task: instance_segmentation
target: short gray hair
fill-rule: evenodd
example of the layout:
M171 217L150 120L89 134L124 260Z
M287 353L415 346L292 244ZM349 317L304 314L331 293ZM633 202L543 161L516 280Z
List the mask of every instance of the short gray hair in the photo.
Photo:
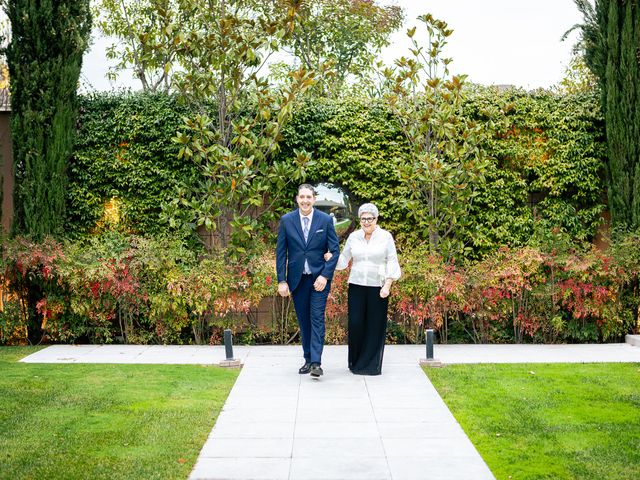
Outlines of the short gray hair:
M376 218L378 217L379 213L378 208L372 203L366 203L362 205L361 205L358 210L358 218L359 216L360 218L363 213L370 213Z

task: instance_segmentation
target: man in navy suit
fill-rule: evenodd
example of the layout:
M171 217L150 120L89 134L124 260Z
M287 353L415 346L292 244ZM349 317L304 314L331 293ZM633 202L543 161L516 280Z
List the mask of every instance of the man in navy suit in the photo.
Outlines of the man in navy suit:
M300 329L305 364L298 370L300 374L310 373L312 377L322 376L321 359L325 334L325 308L332 278L339 255L339 244L332 218L328 214L313 208L316 198L315 190L310 184L299 185L296 200L299 208L285 215L281 219L276 248L276 264L278 280L278 293L284 297L292 295ZM327 251L333 254L329 261L325 261L324 255Z

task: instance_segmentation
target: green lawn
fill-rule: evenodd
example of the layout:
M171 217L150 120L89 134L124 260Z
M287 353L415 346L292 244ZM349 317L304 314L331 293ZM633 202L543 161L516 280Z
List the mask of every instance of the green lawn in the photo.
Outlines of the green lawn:
M91 365L22 364L15 361L37 350L29 347L0 347L0 479L162 479L187 478L239 372L215 367L179 365Z
M591 479L595 480L616 479L625 480L640 479L640 364L547 364L493 365L458 365L437 369L425 369L426 373L485 460L497 479Z

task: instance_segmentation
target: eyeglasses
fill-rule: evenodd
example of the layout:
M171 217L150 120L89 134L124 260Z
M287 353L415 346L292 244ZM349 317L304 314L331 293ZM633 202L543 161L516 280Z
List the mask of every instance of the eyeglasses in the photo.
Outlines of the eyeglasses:
M371 223L377 219L374 217L361 217L360 220L361 223Z

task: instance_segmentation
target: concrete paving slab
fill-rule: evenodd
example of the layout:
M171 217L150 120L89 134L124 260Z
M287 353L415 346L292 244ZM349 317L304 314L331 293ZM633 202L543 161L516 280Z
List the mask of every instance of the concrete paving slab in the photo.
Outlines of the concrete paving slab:
M582 363L605 362L640 362L640 349L625 343L610 344L551 345L435 345L434 350L434 356L438 357L444 364L471 363Z
M434 354L445 364L472 363L549 363L640 362L640 349L628 343L610 344L544 345L434 345ZM226 358L224 346L156 346L116 345L53 345L20 360L27 363L182 363L217 364ZM249 365L267 363L267 367L279 365L296 371L302 362L299 346L234 346L234 357ZM402 381L396 368L414 364L426 355L425 345L387 345L385 349L383 375L394 372L398 384ZM347 346L326 346L323 361L324 370L343 369L346 364ZM341 378L329 380L333 383L345 381Z
M119 363L128 364L132 363L147 364L217 364L226 358L224 346L174 346L140 345L54 345L39 351L21 360L26 363ZM234 356L241 359L246 357L250 350L246 347L234 348Z
M264 395L258 402L256 398L249 398L236 394L232 398L228 398L225 404L225 409L230 411L234 409L246 409L251 408L258 409L262 408L266 409L281 408L295 411L298 401L296 396L292 396L286 397L278 395L279 396L268 396Z
M495 478L484 462L477 460L473 461L467 457L448 456L435 458L435 457L422 456L418 457L402 457L388 458L388 463L393 480L492 480Z
M383 423L390 423L397 422L401 423L412 422L422 423L429 422L438 422L450 420L456 421L446 406L439 405L420 408L391 408L375 409L376 421Z
M290 480L387 480L391 479L389 468L385 459L380 457L337 457L321 459L315 458L307 458L293 457L291 465Z
M291 458L221 458L201 457L197 462L189 478L193 480L244 480L248 479L257 480L288 480L291 463Z
M367 386L364 382L346 383L330 382L326 378L322 380L322 386L326 382L330 384L332 388L319 388L319 382L302 382L299 388L299 394L302 399L311 399L316 398L320 399L329 396L336 399L343 398L363 397L368 398L369 395ZM328 376L334 372L327 372Z
M293 422L272 421L256 422L244 422L232 420L225 418L221 415L208 438L207 442L220 438L234 438L238 439L255 438L278 439L289 439L293 438L295 423Z
M406 422L377 422L378 430L382 439L390 439L397 438L404 439L408 438L419 439L425 438L430 439L463 438L467 438L463 430L457 422L434 420L433 422L416 422L412 421Z
M375 421L374 412L369 404L366 408L348 407L336 407L328 401L326 405L313 407L304 405L300 405L296 416L296 422L307 423L319 422L329 424L350 422L355 423L368 422L370 423Z
M220 415L225 417L226 421L237 423L275 422L293 423L296 419L296 412L295 408L254 408L238 408L228 407L225 405Z
M302 457L320 459L331 459L335 457L370 457L385 458L385 453L381 438L311 438L304 441L299 441L295 442L292 455L294 457Z
M290 458L292 454L293 444L293 438L286 439L282 438L278 439L246 438L241 439L229 438L220 438L213 442L208 442L199 454L203 458L209 457L216 458Z
M626 343L632 345L630 346L640 347L640 335L626 335L625 337L625 341Z
M324 376L317 380L296 373L301 362L299 350L267 347L252 347L245 360L244 367L206 444L191 478L206 474L206 468L220 468L226 472L238 460L233 455L233 447L242 444L243 439L251 439L250 451L255 451L255 457L245 457L250 462L270 454L276 459L291 445L289 479L403 479L401 470L397 476L392 475L390 460L400 456L404 459L419 457L425 448L435 449L439 443L439 452L456 452L455 445L464 445L464 450L458 449L458 455L475 465L485 464L418 365L418 349L408 353L401 348L391 353L383 375L372 377L351 374L346 367L346 347L326 348L323 357ZM272 439L283 443L271 451L266 445ZM222 463L206 463L207 460L228 460L230 466L221 467ZM260 421L267 417L282 418L281 422ZM279 409L290 413L281 417L275 412Z
M366 438L379 438L379 433L375 422L373 419L369 422L305 422L297 421L295 427L294 439L304 441L309 439L346 438L355 438L359 439Z
M429 392L422 395L411 394L403 397L402 408L416 409L419 408L429 408L430 403L439 400L440 398L437 394ZM374 396L372 393L371 398L371 402L374 409L385 409L396 408L398 405L398 400L396 395L391 396L387 395L383 396Z
M250 386L245 385L244 387L232 391L227 400L235 400L243 398L243 396L275 396L279 395L284 396L297 395L297 392L294 390L295 386L288 386L277 389L273 387L264 386L260 388L253 388Z
M440 458L445 458L453 453L455 456L467 458L472 462L477 456L477 452L475 448L462 431L460 436L443 439L444 438L423 438L419 439L407 437L408 438L386 438L382 440L385 453L388 458L395 458L399 457L404 458L419 458L427 456L437 459Z

